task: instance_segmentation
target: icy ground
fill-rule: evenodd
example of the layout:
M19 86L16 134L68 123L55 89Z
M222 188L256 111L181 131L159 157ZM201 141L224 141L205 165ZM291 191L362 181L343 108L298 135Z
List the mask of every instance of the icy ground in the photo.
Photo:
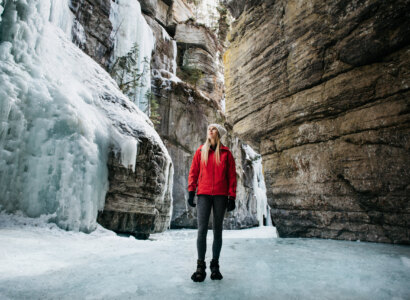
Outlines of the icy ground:
M45 223L48 217L44 215L36 219L27 218L20 215L9 215L3 212L0 216L0 299L410 299L410 246L351 241L296 238L277 238L275 227L259 227L243 230L224 230L220 264L224 278L220 281L212 281L209 277L209 262L211 258L212 230L208 231L207 276L204 282L198 283L192 281L190 277L196 266L196 229L173 230L151 235L149 240L137 240L132 237L120 236L100 226L90 234L62 230L52 223Z

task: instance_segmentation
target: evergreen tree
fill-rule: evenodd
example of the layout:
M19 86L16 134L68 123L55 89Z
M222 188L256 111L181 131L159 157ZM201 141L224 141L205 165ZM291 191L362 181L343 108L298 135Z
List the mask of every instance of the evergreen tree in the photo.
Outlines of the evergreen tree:
M142 70L140 70L138 66L139 52L138 44L136 42L128 53L122 57L118 57L112 66L109 72L111 76L115 79L118 85L122 92L130 98L130 100L137 104L140 108L140 104L147 104L146 107L149 106L149 101L145 96L144 99L139 99L140 95L139 94L141 88L147 86L143 81L144 76L149 70L149 64L148 57L144 57L142 63ZM144 113L149 114L149 111Z

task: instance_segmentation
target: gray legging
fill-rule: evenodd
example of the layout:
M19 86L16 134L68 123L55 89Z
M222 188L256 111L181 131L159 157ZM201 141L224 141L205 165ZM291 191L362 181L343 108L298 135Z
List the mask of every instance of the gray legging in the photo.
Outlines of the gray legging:
M213 258L218 260L221 251L222 243L222 239L223 221L225 213L227 207L227 203L228 197L224 195L206 195L202 194L198 195L197 206L197 214L198 228L197 243L198 259L205 260L206 246L206 240L207 236L209 219L212 206L213 208L213 231L214 237L212 249L213 253Z

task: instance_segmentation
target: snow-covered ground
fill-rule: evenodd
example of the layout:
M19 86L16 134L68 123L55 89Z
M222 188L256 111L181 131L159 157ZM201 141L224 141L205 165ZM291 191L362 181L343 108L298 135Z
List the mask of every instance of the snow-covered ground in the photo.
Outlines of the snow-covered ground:
M0 299L194 299L410 299L410 246L317 239L291 238L277 238L275 228L265 226L242 230L225 230L220 260L221 272L224 277L221 281L212 281L209 276L209 262L211 258L212 230L208 232L207 276L204 282L194 282L189 278L196 267L196 229L173 230L151 235L149 240L138 240L133 237L120 236L98 225L97 230L89 234L62 230L54 224L45 222L48 217L44 215L36 219L27 218L21 215L9 215L2 212L0 218Z

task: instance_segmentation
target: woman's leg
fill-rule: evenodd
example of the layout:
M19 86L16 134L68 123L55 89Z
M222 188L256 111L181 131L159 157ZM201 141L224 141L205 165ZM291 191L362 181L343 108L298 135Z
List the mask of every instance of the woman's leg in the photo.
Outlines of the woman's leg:
M197 216L198 228L197 243L198 259L204 260L206 251L206 240L207 236L209 219L211 211L212 205L212 198L207 195L198 195L197 206Z
M213 259L219 259L220 254L222 245L222 240L223 222L228 200L227 196L223 195L215 195L213 203L213 231L214 237L212 249L213 251Z

